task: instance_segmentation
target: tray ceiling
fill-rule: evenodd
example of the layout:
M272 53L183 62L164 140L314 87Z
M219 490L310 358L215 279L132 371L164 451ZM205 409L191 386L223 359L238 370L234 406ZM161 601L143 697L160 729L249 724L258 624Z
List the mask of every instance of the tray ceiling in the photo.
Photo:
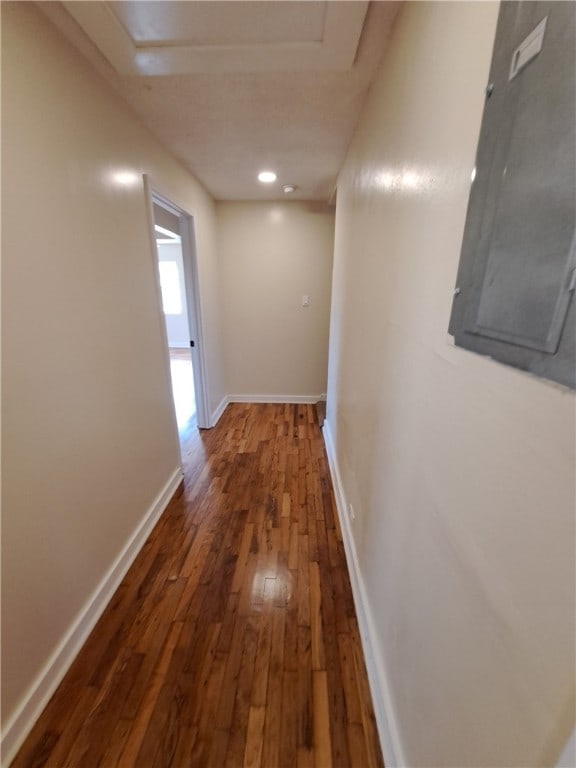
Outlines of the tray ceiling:
M121 74L166 75L191 74L201 72L231 72L341 70L350 69L353 64L368 5L361 0L350 2L315 2L295 0L288 2L222 0L218 2L186 2L165 0L161 2L64 2L66 8L116 69Z
M401 2L382 2L301 0L188 0L156 2L106 2L77 0L72 2L37 2L38 7L119 94L156 138L194 174L217 200L261 200L283 198L282 184L293 184L298 188L289 198L326 201L330 199L368 89L383 54ZM276 171L277 183L260 185L255 177L262 168Z

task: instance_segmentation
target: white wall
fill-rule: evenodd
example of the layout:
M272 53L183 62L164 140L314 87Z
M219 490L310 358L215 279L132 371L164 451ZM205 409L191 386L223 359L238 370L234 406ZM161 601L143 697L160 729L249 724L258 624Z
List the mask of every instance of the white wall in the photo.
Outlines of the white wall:
M180 290L180 299L182 311L180 314L164 314L169 347L174 348L189 348L190 334L186 301L185 281L183 264L182 247L180 243L163 243L157 245L158 257L159 262L165 261L174 263L178 271Z
M334 221L333 209L321 204L279 201L270 203L217 202L219 260L222 280L223 349L226 362L226 389L231 398L316 399L326 392L328 336ZM302 295L310 296L310 306L302 307Z
M366 105L338 182L328 397L328 438L341 480L340 507L354 506L350 549L356 553L358 586L373 654L378 707L387 717L387 763L414 766L554 766L574 723L575 575L575 499L574 392L451 346L447 330L497 14L495 3L406 3Z
M2 255L3 263L2 714L8 748L16 743L43 694L79 635L67 635L93 599L95 591L147 513L163 505L159 494L178 481L179 454L154 272L156 265L149 238L149 224L141 174L148 173L155 188L195 217L201 298L207 341L207 370L214 409L224 396L220 356L214 241L214 204L203 188L166 153L31 3L2 3ZM112 175L120 169L138 173L132 186L117 185Z

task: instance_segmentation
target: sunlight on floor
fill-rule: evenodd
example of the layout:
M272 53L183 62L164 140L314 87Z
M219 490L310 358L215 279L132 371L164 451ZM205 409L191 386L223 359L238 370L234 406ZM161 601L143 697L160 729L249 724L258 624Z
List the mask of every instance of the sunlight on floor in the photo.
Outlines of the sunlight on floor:
M194 385L191 359L175 358L172 354L170 363L173 395L174 399L178 427L182 428L196 412Z

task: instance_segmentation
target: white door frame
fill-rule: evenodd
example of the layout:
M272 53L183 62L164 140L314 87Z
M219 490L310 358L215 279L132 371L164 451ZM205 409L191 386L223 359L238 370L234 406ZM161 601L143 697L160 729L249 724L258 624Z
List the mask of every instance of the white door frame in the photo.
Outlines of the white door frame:
M157 295L161 296L157 249L155 236L153 202L180 219L181 239L186 301L190 338L195 343L191 349L198 427L203 429L212 427L209 404L209 391L205 358L205 349L203 327L201 313L194 224L193 216L175 204L153 186L147 174L143 174L144 186L150 221L150 234L152 250L156 260L154 272L157 283ZM167 332L161 301L159 305L164 333L167 364L170 365Z

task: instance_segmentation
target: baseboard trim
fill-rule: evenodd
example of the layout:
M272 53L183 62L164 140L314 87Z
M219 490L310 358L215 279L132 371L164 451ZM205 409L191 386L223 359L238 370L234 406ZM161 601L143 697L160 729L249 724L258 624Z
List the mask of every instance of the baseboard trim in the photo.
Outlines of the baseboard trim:
M242 395L232 394L227 397L229 403L263 403L286 404L313 404L322 399L322 395L270 395L256 394Z
M25 694L19 707L3 729L0 745L1 765L6 768L13 759L60 683L142 547L159 518L182 483L182 471L179 466L173 473L140 522L125 545L75 619Z
M230 401L228 397L224 396L221 401L216 408L212 413L211 419L211 423L212 427L216 426L216 425L223 414L226 408Z
M234 394L225 396L221 401L217 407L212 413L211 422L212 427L216 426L227 406L232 403L262 403L285 404L313 404L321 400L326 400L326 393L318 395L274 395L252 394L244 395Z
M358 561L355 544L347 511L348 507L337 459L329 421L324 422L323 433L335 495L352 589L375 714L376 722L382 748L385 765L389 768L400 768L407 765L402 748L386 675L381 658L376 652L377 646L377 638L371 611Z

